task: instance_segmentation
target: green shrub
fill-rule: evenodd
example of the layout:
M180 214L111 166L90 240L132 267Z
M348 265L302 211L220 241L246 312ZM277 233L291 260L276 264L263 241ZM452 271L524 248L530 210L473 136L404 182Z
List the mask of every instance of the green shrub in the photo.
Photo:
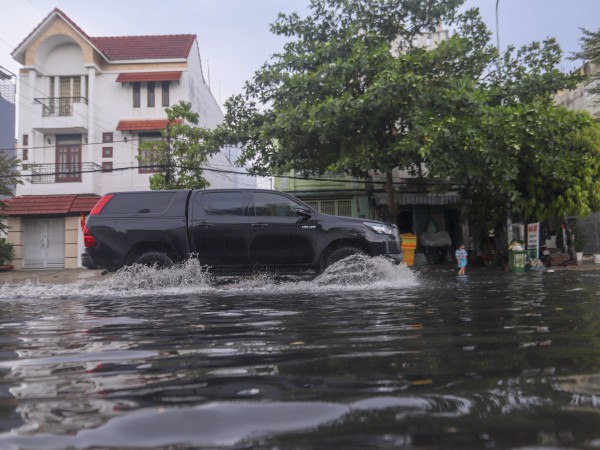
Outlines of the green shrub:
M0 238L0 264L3 264L13 259L14 257L14 250L13 245L7 242L5 238Z

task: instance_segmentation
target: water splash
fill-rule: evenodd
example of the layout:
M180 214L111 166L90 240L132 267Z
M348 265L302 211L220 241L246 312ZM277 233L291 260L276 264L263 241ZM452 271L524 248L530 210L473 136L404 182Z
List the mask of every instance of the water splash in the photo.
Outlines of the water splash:
M210 273L207 267L200 264L198 260L192 259L173 267L161 269L136 265L123 268L99 281L79 281L68 284L45 284L33 281L29 281L23 284L5 284L0 290L0 299L29 298L82 298L165 296L210 293L254 293L268 294L345 291L368 288L373 289L401 288L418 286L417 275L404 264L397 265L384 258L378 257L372 258L361 255L353 255L330 266L322 274L311 280L305 278L277 276L271 273L262 273L246 277L215 278Z
M415 274L405 264L399 265L395 265L389 260L383 257L370 257L358 254L352 255L331 265L319 276L313 281L320 286L350 286L354 287L361 286L371 286L376 283L382 287L388 284L390 288L417 284Z

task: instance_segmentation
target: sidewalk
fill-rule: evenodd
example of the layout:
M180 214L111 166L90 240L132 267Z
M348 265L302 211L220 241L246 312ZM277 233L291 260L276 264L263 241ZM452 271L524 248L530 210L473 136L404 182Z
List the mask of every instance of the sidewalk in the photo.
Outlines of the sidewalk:
M20 284L30 282L45 284L65 284L83 280L90 281L98 281L102 280L101 270L91 270L84 268L79 268L75 269L58 269L36 270L16 270L0 272L0 287L4 284Z
M594 263L592 256L584 256L583 260L577 264L554 264L545 270L562 271L566 270L571 271L600 271L600 264ZM509 272L510 268L508 265L504 266L485 266L477 264L470 264L466 267L468 271L476 270L474 271L505 272ZM449 270L456 270L456 263L449 263L447 264L437 264L420 266L418 269L424 272L429 272Z
M88 281L100 281L107 278L102 275L102 270L92 270L84 268L78 268L76 269L16 270L0 272L0 287L5 284L19 284L30 282L44 284L68 284L83 280ZM560 271L564 270L585 271L600 271L600 264L594 263L592 257L584 257L584 259L580 264L566 265L553 265L548 270ZM455 270L455 264L443 264L439 265L425 265L421 266L416 269L425 272L429 272ZM493 266L489 267L473 265L469 265L468 270L496 272L509 271L509 267L497 267Z

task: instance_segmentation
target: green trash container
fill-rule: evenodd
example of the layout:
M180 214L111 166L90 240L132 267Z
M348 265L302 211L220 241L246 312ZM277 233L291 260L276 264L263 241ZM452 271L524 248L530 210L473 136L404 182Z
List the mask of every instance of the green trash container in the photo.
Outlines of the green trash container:
M527 260L527 251L509 251L509 263L511 271L517 273L522 273L525 271L525 267Z

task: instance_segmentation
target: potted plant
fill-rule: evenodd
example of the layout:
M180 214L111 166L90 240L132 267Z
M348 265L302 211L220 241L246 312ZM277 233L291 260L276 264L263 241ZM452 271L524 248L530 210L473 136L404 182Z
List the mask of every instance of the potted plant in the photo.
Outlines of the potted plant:
M0 266L4 265L14 258L14 250L13 245L7 242L5 238L0 238Z

